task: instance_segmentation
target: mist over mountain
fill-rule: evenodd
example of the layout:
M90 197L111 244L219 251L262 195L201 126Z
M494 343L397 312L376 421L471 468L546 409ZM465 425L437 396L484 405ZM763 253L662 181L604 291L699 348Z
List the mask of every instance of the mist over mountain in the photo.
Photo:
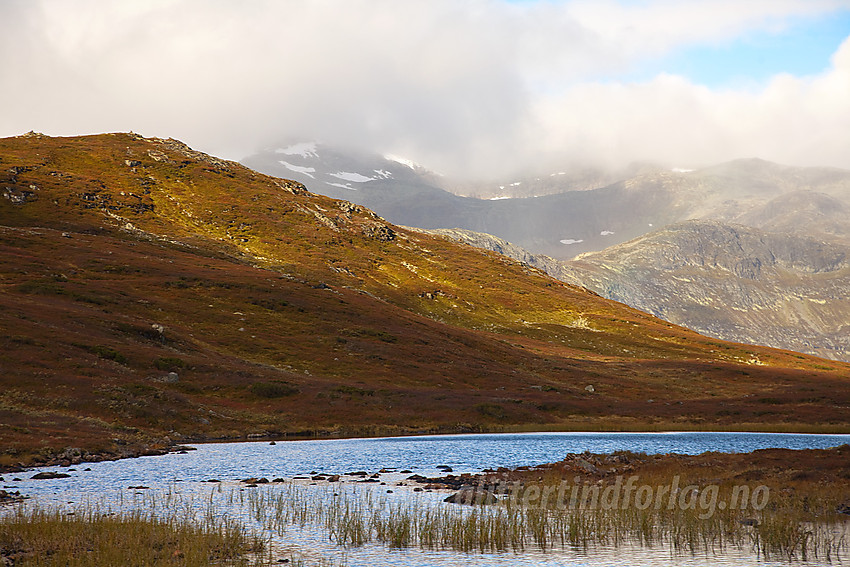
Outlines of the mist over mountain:
M824 231L829 224L833 233L845 230L840 206L827 205L824 199L833 199L838 204L850 202L850 171L832 168L804 168L784 166L756 159L738 160L699 170L672 170L645 164L608 172L590 167L532 177L528 182L506 180L489 193L496 196L485 199L459 196L457 192L469 192L472 185L435 174L423 167L399 162L397 158L343 151L318 144L298 144L256 154L241 161L263 173L296 179L315 192L349 200L370 208L391 222L421 228L458 228L491 234L533 252L564 260L622 243L668 225L691 219L709 219L762 228L776 228L783 221L786 229L809 233ZM782 221L775 210L796 211L793 193L803 191L821 193L819 209L833 216L814 215L809 222L797 217ZM595 181L606 185L593 186Z

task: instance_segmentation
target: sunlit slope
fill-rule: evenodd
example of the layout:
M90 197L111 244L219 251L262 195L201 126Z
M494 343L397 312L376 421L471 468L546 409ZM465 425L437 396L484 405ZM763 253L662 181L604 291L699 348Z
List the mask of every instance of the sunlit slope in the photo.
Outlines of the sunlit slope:
M65 445L134 435L232 437L253 433L324 430L369 431L461 430L535 424L563 427L733 426L743 422L841 427L849 398L848 366L796 354L711 340L555 279L500 256L388 224L364 208L309 193L302 186L201 154L175 141L117 134L75 138L21 137L0 140L0 320L4 331L1 338L0 440L3 446Z

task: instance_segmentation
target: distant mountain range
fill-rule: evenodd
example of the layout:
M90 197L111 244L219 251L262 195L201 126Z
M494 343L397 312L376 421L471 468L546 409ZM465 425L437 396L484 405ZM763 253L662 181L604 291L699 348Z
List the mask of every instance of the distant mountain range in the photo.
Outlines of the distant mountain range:
M457 183L437 175L420 166L388 157L345 152L315 144L297 144L284 148L263 152L242 160L245 165L268 174L295 179L316 192L337 198L344 198L368 207L395 224L424 228L460 228L493 234L534 251L565 259L584 251L597 250L645 233L653 227L679 219L677 214L665 209L666 195L657 191L636 192L618 185L592 190L574 190L534 197L481 199L460 196L448 190L454 186L456 191L462 192L471 186L467 183ZM554 175L547 191L587 186L577 181L586 172L579 172L575 177ZM523 193L523 183L513 187L506 181L503 194Z
M669 170L646 165L610 174L592 170L565 172L502 185L500 197L522 194L522 198L474 199L452 194L452 182L417 168L398 171L404 182L396 184L394 175L349 185L348 198L364 203L395 222L428 229L461 229L442 232L468 243L507 254L562 279L708 335L731 340L785 348L850 361L850 313L847 255L850 250L850 172L838 169L789 167L749 158L693 171ZM305 184L315 188L321 172L366 171L365 163L353 158L330 165L322 156L336 153L316 145L295 164L267 151L247 161L259 169L278 174L289 168L311 168L316 179ZM386 169L384 158L374 158L368 165L377 171ZM531 186L538 197L528 197Z
M294 178L320 194L347 199L368 207L391 222L421 228L458 228L491 234L536 253L567 260L585 252L596 251L619 244L674 223L692 219L708 219L773 230L791 230L800 234L840 235L849 229L844 221L850 197L850 171L827 168L802 168L786 167L755 159L741 160L695 171L669 170L645 165L618 173L635 175L611 181L615 174L589 173L585 170L536 179L542 186L537 197L480 199L460 196L449 190L462 191L470 185L443 178L421 167L406 165L387 157L344 152L316 144L297 144L289 147L262 152L241 161L247 165L266 174ZM811 210L807 218L795 212L801 198ZM819 201L793 194L802 191L820 193ZM594 179L611 183L590 190L585 183ZM505 196L513 193L508 181L503 185Z

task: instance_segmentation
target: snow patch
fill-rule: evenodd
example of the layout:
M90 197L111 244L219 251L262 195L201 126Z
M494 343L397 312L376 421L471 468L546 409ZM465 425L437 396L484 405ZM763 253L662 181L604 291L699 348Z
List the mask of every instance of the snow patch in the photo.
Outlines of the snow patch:
M559 241L559 242L566 245L570 245L584 242L584 240L582 239L563 239Z
M319 157L317 151L317 144L314 142L303 142L294 144L285 148L279 148L275 150L275 153L290 155L299 155L304 158L315 157Z
M336 183L332 182L325 182L327 185L341 188L350 190L355 191L358 189L347 184Z
M606 236L615 234L615 232L608 230L604 230L600 232L601 237L602 236Z
M384 154L383 158L400 164L408 167L411 169L415 170L420 167L416 163L411 160L398 156L390 154Z
M681 173L687 173L695 171L692 169L677 168L672 168L671 170L672 172Z
M492 201L509 199L512 197L508 196L499 196L495 197L490 197L492 198L488 199Z
M358 183L362 183L375 180L374 178L362 175L358 173L348 172L339 172L335 173L331 173L330 175L339 179L346 181Z
M392 178L393 176L392 172L389 171L376 169L372 171L380 178L385 179Z
M309 167L298 166L287 162L283 160L281 160L278 162L288 169L294 172L303 174L308 176L312 178L316 178L312 174L316 172L315 168Z

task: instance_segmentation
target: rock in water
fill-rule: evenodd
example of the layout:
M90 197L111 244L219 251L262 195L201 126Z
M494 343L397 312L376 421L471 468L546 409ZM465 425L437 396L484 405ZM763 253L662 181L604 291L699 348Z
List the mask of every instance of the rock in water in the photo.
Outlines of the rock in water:
M460 489L457 493L451 495L444 499L444 502L471 505L477 505L482 504L484 505L495 504L498 500L497 496L490 491L479 488L468 488Z
M70 478L71 475L64 473L50 472L47 471L38 473L31 477L33 479L53 479Z

